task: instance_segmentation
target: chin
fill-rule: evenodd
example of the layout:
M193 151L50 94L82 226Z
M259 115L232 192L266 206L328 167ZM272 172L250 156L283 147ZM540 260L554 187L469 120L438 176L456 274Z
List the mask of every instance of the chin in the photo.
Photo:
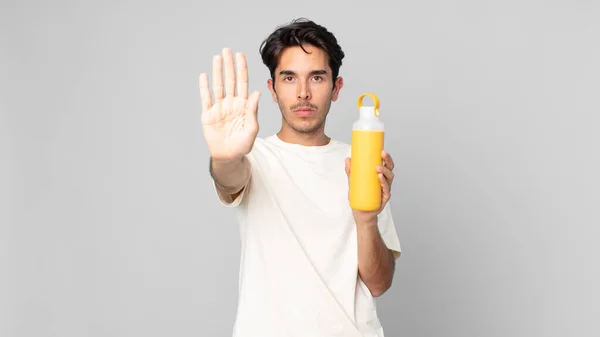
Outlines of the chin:
M295 116L292 111L292 114L287 116L287 118L284 118L286 124L293 130L300 133L313 133L318 130L324 124L325 120L320 117L322 116L314 115L306 117L301 117Z
M295 123L291 125L292 129L298 132L303 133L313 133L319 130L322 125L322 124L311 122L313 123Z

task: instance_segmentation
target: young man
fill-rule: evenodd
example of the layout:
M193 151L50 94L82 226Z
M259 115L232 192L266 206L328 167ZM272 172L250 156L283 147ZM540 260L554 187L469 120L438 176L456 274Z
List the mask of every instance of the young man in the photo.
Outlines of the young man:
M383 337L383 330L377 315L374 297L380 296L390 287L400 246L388 204L394 166L391 156L384 151L382 155L384 165L372 168L379 173L382 190L382 205L379 210L370 212L351 210L348 199L348 185L350 170L350 146L330 138L324 132L326 119L331 103L337 100L344 81L338 74L344 54L333 35L325 28L310 21L301 19L276 29L263 43L260 49L263 61L272 73L267 85L282 114L282 126L277 134L264 138L258 138L257 112L260 93L255 92L248 96L248 72L244 54L236 53L237 75L234 70L233 54L228 48L213 58L212 95L207 74L200 75L203 132L210 152L210 169L216 192L222 204L236 209L241 231L241 256L238 311L233 336L238 337L340 336L349 337ZM222 82L222 61L226 65Z

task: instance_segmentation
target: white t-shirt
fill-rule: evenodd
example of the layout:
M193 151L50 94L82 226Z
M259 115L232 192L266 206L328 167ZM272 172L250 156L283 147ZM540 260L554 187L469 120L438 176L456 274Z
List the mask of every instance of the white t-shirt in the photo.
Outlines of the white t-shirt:
M238 310L233 333L233 337L315 337L320 336L369 337L383 337L383 330L377 315L375 301L358 274L357 240L356 227L348 200L348 181L345 171L344 159L350 155L350 145L332 139L329 144L322 146L308 146L286 143L275 135L265 138L257 138L248 157L251 164L251 178L241 194L233 202L229 196L216 192L222 204L236 209L241 235L241 260L240 264ZM384 242L397 259L400 253L400 244L388 204L378 217L378 226Z

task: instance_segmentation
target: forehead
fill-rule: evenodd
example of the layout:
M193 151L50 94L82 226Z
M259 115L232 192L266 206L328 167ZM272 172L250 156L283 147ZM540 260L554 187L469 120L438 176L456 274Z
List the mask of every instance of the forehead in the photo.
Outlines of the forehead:
M279 59L278 70L291 70L297 72L308 72L319 69L330 70L328 62L328 56L326 52L320 48L315 47L311 45L305 45L303 46L307 53L299 46L286 47L281 54Z

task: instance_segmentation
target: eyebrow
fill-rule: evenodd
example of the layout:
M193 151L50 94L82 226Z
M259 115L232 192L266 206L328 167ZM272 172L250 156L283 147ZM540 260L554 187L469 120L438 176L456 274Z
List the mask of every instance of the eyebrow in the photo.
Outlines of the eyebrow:
M317 69L319 70L312 70L310 73L310 75L323 75L327 74L327 71L322 69ZM278 74L283 75L295 75L297 74L293 71L289 70L283 70Z

